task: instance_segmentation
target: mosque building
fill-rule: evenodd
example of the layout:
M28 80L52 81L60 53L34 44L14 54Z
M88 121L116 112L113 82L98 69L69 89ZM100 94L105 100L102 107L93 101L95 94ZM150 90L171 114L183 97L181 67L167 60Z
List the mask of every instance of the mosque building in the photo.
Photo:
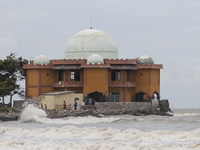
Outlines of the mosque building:
M53 92L72 91L76 93L82 93L84 101L87 105L89 99L91 98L98 102L147 102L153 99L160 99L160 70L164 67L160 64L155 64L152 58L146 55L132 59L118 59L118 50L116 44L108 34L100 30L90 28L82 31L76 34L69 40L65 53L65 59L49 60L45 55L40 55L23 67L26 71L26 97L38 98L42 94Z

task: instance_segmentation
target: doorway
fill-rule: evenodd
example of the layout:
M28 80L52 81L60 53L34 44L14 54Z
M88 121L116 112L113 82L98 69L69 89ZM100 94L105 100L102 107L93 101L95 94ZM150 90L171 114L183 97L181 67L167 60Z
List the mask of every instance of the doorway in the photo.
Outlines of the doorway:
M93 92L89 94L88 93L87 100L87 104L92 105L94 105L95 102L105 102L105 95L103 93L95 91L96 92Z

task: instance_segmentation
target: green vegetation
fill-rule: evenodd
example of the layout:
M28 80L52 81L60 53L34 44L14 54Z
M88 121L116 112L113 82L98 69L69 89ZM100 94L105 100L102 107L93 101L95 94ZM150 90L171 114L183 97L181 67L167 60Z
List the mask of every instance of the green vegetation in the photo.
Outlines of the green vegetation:
M10 96L10 105L12 105L12 99L13 95L18 94L18 95L23 97L24 95L24 91L22 87L16 82L24 79L25 77L25 72L23 69L23 65L28 63L29 62L25 59L22 59L22 57L17 58L15 54L16 53L11 53L10 55L5 58L7 59L1 60L0 61L0 97L2 97L2 101L3 105L5 104L4 101L4 97L6 96Z
M19 112L19 110L15 108L7 107L0 107L0 112L7 112L11 111L15 112Z

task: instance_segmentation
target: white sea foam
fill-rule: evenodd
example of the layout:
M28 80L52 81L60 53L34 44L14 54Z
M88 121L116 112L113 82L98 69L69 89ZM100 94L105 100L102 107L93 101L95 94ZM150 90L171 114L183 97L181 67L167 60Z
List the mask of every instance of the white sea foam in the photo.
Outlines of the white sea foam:
M23 109L20 119L22 122L31 122L38 121L38 120L46 118L47 115L44 110L38 108L33 105L29 105Z
M199 116L200 118L200 113L183 113L179 114L174 114L175 117L186 117L195 116Z
M192 116L188 117L182 116L178 117L158 116L133 116L129 115L121 116L114 116L98 118L94 117L74 117L59 119L52 119L46 118L46 114L43 110L29 106L23 112L21 117L23 121L4 122L0 123L0 149L15 150L15 149L52 150L57 149L62 150L68 149L72 150L76 149L81 150L119 150L142 150L148 150L152 149L157 150L180 150L186 150L190 149L195 150L200 150L200 132L198 116ZM184 111L178 113L183 115Z
M12 128L4 127L0 128L0 142L1 148L14 149L62 149L110 149L192 149L196 150L200 149L200 129L191 131L167 131L163 130L155 131L144 131L133 129L121 130L108 128L104 128L88 127L80 128L72 126L66 126L59 128L55 127L47 128Z

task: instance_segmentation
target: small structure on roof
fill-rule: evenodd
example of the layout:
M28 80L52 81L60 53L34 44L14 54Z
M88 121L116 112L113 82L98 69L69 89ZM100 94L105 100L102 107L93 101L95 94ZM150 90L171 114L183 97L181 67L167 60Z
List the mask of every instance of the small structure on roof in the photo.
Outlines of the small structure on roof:
M34 59L34 63L35 65L38 64L42 64L40 65L46 64L44 65L50 64L50 61L48 57L44 55L40 55L38 56Z

